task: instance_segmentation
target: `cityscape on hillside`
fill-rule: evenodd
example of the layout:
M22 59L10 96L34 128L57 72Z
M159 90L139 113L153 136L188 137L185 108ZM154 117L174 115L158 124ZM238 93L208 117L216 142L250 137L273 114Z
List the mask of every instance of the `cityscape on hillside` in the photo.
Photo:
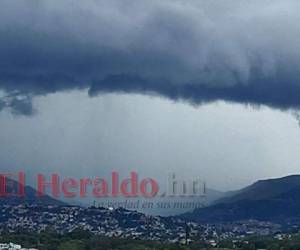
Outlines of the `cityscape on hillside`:
M195 244L195 242L201 242L212 248L229 241L232 245L245 244L250 237L270 237L276 241L285 241L292 238L300 229L299 210L297 199L299 198L300 176L294 175L281 178L259 181L245 188L223 196L206 207L196 209L189 212L172 216L158 216L118 207L101 207L96 204L89 206L69 205L48 196L41 200L37 197L32 196L37 191L30 187L25 187L30 199L26 200L7 197L0 198L1 203L0 208L0 234L10 233L14 234L22 232L41 234L50 230L60 235L71 234L79 230L100 237L163 242L167 244L178 244L183 246Z

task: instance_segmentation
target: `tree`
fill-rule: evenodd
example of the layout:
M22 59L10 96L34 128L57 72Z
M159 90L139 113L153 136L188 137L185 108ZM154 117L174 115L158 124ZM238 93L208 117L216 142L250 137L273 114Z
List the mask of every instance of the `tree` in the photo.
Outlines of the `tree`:
M85 250L85 246L84 243L79 240L72 240L64 242L63 242L59 245L58 250Z

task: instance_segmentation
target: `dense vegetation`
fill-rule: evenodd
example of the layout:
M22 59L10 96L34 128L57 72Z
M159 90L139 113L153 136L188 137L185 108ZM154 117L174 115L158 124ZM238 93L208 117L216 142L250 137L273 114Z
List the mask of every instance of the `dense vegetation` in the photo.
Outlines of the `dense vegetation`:
M86 231L80 230L76 230L71 233L62 235L56 233L51 230L47 230L47 232L35 233L20 232L18 233L2 233L0 236L0 242L3 243L13 242L19 244L27 248L37 248L40 250L110 250L155 250L170 250L181 249L183 250L188 249L183 246L176 244L165 243L154 241L149 241L129 239L112 238L96 236ZM199 249L199 244L197 248L192 249ZM202 247L206 245L200 246Z
M188 250L213 249L209 244L201 241L193 242L187 246L178 244L165 243L154 241L148 241L129 239L125 239L102 237L93 235L85 231L77 230L71 233L63 235L58 234L50 230L46 232L38 233L27 233L23 232L15 233L2 233L0 237L0 242L12 242L20 244L24 247L31 248L29 247L37 248L41 250L123 250ZM226 240L220 241L215 249L242 249L246 250L265 249L275 250L284 249L289 249L293 250L300 249L300 237L299 233L281 240L277 240L272 237L251 237L235 243L231 240Z

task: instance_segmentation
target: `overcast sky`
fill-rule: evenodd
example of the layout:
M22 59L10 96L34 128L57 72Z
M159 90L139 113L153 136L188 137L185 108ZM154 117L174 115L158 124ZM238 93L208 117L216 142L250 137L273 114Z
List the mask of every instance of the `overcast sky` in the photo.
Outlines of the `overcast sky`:
M175 172L177 176L205 178L209 187L224 190L239 188L259 179L282 176L299 172L300 159L299 155L300 141L300 130L297 120L288 112L283 112L264 107L256 109L237 104L227 104L222 101L197 108L183 102L177 103L161 98L138 95L118 95L112 94L89 98L86 92L74 91L70 93L51 94L45 97L36 98L34 103L40 110L33 116L16 116L6 111L0 113L1 135L0 156L2 169L24 170L28 175L28 181L32 180L31 173L42 172L46 173L57 172L63 177L84 177L107 176L115 169L125 176L133 169L142 177L152 177L165 184L169 172Z
M162 179L171 171L190 176L199 176L206 179L209 186L222 190L233 189L244 186L258 179L281 176L299 172L300 128L294 114L300 107L300 14L300 2L296 0L211 1L155 0L108 1L44 0L1 0L0 5L0 158L1 170L25 170L30 173L58 171L64 175L88 176L108 174L113 169L126 173L136 169L140 174Z

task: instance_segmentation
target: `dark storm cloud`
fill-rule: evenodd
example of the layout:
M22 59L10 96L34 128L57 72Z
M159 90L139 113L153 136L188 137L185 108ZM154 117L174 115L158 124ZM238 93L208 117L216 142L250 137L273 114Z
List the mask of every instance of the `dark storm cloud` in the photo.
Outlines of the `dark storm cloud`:
M34 111L31 100L34 96L76 89L88 89L91 96L113 92L139 93L163 96L175 100L184 100L196 105L217 100L223 100L254 104L262 104L283 109L300 107L300 30L299 1L294 0L276 1L241 1L233 0L189 1L171 0L117 1L91 0L83 1L67 0L63 1L53 0L21 0L17 1L1 0L0 8L0 87L5 93L0 102L0 109L10 107L16 113L30 114Z

